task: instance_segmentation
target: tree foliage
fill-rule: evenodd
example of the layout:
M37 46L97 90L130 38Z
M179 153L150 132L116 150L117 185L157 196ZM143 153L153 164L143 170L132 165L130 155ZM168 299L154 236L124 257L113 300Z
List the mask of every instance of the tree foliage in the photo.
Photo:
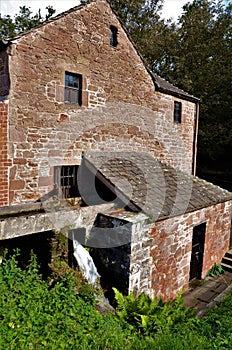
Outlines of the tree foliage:
M162 8L164 0L158 0L150 1L138 0L134 1L126 0L109 0L112 7L118 16L121 20L124 26L127 30L134 43L143 57L147 64L151 67L155 56L159 60L161 50L160 45L162 46L163 41L161 38L165 36L167 29L165 22L161 18L160 12Z
M201 98L201 107L199 137L199 154L203 162L210 160L215 168L220 162L224 165L227 160L229 164L228 152L232 147L232 143L231 92L231 85L232 81L231 70L232 54L231 39L232 29L231 4L225 8L220 0L216 2L210 0L195 0L192 4L188 4L184 7L184 11L179 21L177 30L178 38L177 54L174 56L172 78L180 87Z
M222 0L195 0L186 4L176 24L171 20L165 21L160 18L160 11L163 1L148 2L142 1L136 1L132 3L126 0L117 1L112 0L111 4L121 19L148 65L157 73L179 87L201 99L198 157L198 161L209 166L218 167L227 167L232 169L232 164L229 157L229 153L232 147L231 86L232 79L231 75L232 49L231 45L232 33L232 22L231 17L232 5L228 2L227 7Z
M41 11L39 10L34 16L30 8L31 7L21 6L18 14L15 15L14 19L11 18L10 15L4 16L2 18L0 13L0 38L8 38L14 36L19 33L22 32L29 30L43 22L45 20L47 20L56 12L51 5L46 7L47 13L44 19L41 15Z

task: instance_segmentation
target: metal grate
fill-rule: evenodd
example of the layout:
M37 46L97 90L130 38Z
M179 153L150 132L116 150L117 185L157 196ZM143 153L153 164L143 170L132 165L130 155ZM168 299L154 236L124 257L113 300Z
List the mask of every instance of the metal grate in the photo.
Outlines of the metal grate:
M78 188L77 174L78 170L78 166L76 165L68 165L66 166L56 166L54 169L54 183L58 190L59 196L63 198L71 198L78 197L80 196Z

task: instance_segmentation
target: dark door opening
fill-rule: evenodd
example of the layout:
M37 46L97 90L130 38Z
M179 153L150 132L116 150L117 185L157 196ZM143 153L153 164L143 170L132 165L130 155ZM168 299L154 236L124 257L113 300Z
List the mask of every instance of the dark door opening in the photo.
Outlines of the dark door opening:
M103 288L105 297L108 299L111 305L116 306L115 303L114 293L112 287L117 288L123 295L128 295L129 285L130 264L131 244L129 243L124 245L110 248L91 248L90 253L95 263L97 270L101 277L100 280L101 287Z
M52 256L51 247L51 241L54 234L51 230L46 232L41 232L14 238L1 241L0 250L3 253L6 248L7 252L6 258L10 258L16 249L18 249L20 254L17 259L19 267L23 269L27 267L29 263L31 256L32 251L36 256L39 268L39 273L42 273L43 278L47 278L50 273L49 263L51 263L51 254Z
M190 266L190 281L194 279L201 279L202 270L204 253L205 234L206 228L206 223L203 223L199 225L194 227L193 229L192 246L192 250Z

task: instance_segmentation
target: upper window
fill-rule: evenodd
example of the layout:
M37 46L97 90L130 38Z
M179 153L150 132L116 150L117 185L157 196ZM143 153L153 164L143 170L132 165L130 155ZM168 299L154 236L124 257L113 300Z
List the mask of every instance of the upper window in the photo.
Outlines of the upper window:
M113 47L117 47L118 43L117 37L118 31L117 27L111 25L110 28L110 45Z
M181 123L181 119L182 107L182 103L177 101L174 101L174 121L178 123Z
M78 197L80 196L78 188L77 175L78 170L78 166L76 165L67 165L65 166L55 166L54 169L54 183L58 191L60 197L65 198L71 198Z
M72 73L68 72L65 72L65 103L75 104L81 106L82 104L82 76L79 74Z

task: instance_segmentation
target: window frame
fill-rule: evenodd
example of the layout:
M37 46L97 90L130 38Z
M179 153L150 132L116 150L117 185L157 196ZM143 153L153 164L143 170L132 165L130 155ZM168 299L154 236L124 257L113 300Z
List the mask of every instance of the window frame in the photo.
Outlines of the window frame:
M83 78L81 74L69 72L70 71L65 71L65 80L64 84L65 88L64 97L64 103L69 104L80 106L82 106L82 94ZM75 98L72 97L74 96Z

